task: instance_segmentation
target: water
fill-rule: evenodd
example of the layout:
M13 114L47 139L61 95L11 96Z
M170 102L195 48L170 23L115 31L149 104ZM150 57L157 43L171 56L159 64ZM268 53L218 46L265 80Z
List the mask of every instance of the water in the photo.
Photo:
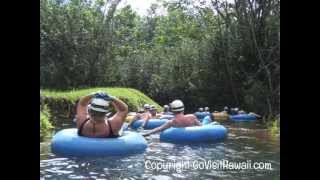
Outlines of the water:
M256 123L222 123L229 129L228 139L222 142L206 144L181 145L159 142L159 134L155 134L147 137L148 147L145 153L124 157L86 158L70 158L58 157L50 152L50 139L40 143L40 175L42 179L122 179L126 180L135 179L162 179L166 180L177 179L233 179L237 180L242 179L265 179L267 180L280 179L280 148L279 137L271 136L264 126ZM253 163L261 163L260 167L265 164L266 169L244 169L240 170L209 167L209 163L227 162L241 162L253 165ZM63 125L57 129L69 127L73 125ZM207 170L204 164L207 163ZM176 166L173 169L174 162ZM157 164L158 170L156 168Z

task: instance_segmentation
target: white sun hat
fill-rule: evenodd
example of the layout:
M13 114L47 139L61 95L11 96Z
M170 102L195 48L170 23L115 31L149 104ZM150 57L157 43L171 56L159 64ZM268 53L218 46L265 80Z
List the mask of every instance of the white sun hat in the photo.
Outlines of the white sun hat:
M89 109L95 111L99 112L103 112L107 113L108 112L109 102L103 99L99 98L93 98L91 101L91 102L88 106Z

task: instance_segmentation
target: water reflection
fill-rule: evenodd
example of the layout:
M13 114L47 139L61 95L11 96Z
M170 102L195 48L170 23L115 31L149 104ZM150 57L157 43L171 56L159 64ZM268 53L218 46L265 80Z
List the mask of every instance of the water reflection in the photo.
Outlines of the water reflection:
M58 157L50 152L50 145L49 140L40 144L40 174L42 178L69 179L162 179L256 179L279 179L280 169L280 153L279 138L271 137L268 131L259 125L235 124L225 124L229 131L228 140L218 143L186 145L188 144L175 144L159 142L159 135L155 134L147 138L148 146L145 153L124 157L85 158L72 158ZM146 161L159 162L192 162L196 160L205 160L209 161L224 160L238 162L250 160L254 162L268 162L272 164L272 170L256 170L252 169L242 170L200 169L182 169L178 172L173 169L163 169L159 170L146 168Z

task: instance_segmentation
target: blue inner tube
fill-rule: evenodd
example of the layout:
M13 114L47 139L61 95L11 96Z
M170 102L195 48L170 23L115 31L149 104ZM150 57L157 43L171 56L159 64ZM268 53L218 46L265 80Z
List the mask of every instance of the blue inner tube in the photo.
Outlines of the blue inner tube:
M210 116L205 116L205 118L203 118L201 123L203 124L201 125L206 125L212 123L210 122L214 122L213 121Z
M210 113L208 112L197 112L193 114L198 118L196 119L198 119L202 122L205 117L209 115L210 117Z
M200 126L186 127L172 127L168 129L167 129L160 133L160 141L174 143L188 143L207 142L213 142L225 139L227 136L228 131L227 130L224 126L220 125L217 125L209 124L207 125Z
M113 156L120 155L118 156L140 153L144 152L147 147L147 142L142 135L134 132L125 132L121 137L115 138L93 138L78 136L76 128L72 128L68 129L65 129L58 132L54 135L52 141L51 145L51 149L54 154L65 156Z
M166 114L164 115L163 116L162 114L161 119L170 119L168 120L174 119L175 116L173 115Z
M231 115L230 118L232 121L255 121L257 119L256 116L248 114L240 114L236 115Z
M167 119L149 119L148 123L145 125L144 129L153 129L158 127L164 124L169 120ZM133 129L137 129L138 128L142 125L143 121L144 120L138 120L134 121L131 125L132 130Z

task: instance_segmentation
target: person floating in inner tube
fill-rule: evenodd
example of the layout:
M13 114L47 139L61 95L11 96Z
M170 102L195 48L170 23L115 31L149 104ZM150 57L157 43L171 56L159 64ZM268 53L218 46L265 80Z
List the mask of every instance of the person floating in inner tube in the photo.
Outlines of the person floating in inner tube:
M242 110L239 110L239 108L235 108L235 110L236 114L240 114L238 115L243 114L247 114L246 111ZM248 115L251 115L257 117L258 119L262 118L262 116L253 112L249 112Z
M222 113L230 114L229 109L226 105L223 109Z
M203 109L204 108L200 107L197 112L194 113L194 114L198 119L202 120L203 116Z
M174 100L170 105L171 110L174 114L175 118L172 120L170 120L161 126L156 128L152 130L147 133L143 134L143 136L148 136L155 133L159 132L171 127L183 127L196 126L200 126L202 125L195 115L191 114L184 115L184 105L182 101L180 100Z
M237 108L231 108L230 113L230 115L235 115L239 114L239 108L235 107Z
M243 110L239 110L238 113L239 114L248 114Z
M144 104L144 108L143 106L144 112L140 113L138 113L128 125L128 127L131 127L131 124L137 120L141 120L140 119L144 121L144 122L147 121L151 118L150 107L150 105L148 104ZM145 125L144 123L142 124Z
M209 113L211 112L209 110L211 109L209 107L205 107L204 110L204 112Z
M174 118L174 116L172 112L170 112L170 107L168 105L164 105L163 108L163 112L159 113L160 116L159 119L170 119Z
M162 113L160 114L165 115L173 115L172 111L171 113L170 111L170 107L168 105L164 105L163 108L164 109Z
M208 116L212 113L210 113L210 108L209 107L205 107L204 110L204 116Z
M259 119L263 118L262 117L262 116L253 112L249 112L248 115L251 115L257 117Z
M150 105L150 107L149 111L151 115L150 118L144 120L144 121L140 127L137 129L143 129L148 123L150 119L156 119L161 117L161 115L159 114L157 114L157 110L154 105Z
M157 110L154 105L151 105L150 108L149 113L150 111L151 117L151 118L155 118L155 119L160 117L161 115L157 113Z
M77 106L76 124L78 129L78 135L81 136L91 137L98 138L118 137L119 135L118 133L122 126L128 113L128 106L121 100L107 94L103 92L97 92L80 98L79 102ZM116 112L111 118L105 117L108 112L108 108L110 104L115 108Z

